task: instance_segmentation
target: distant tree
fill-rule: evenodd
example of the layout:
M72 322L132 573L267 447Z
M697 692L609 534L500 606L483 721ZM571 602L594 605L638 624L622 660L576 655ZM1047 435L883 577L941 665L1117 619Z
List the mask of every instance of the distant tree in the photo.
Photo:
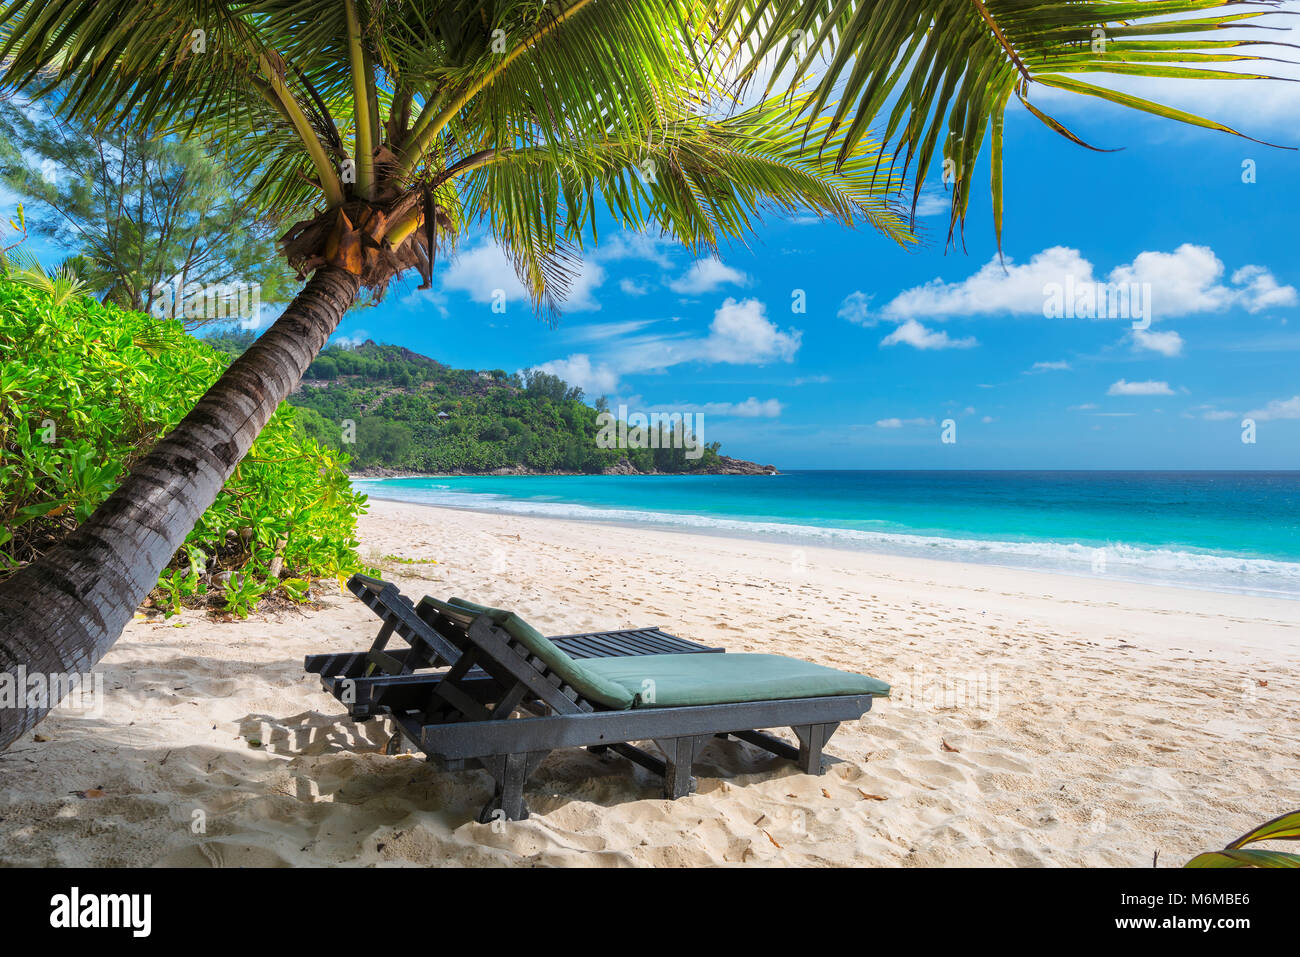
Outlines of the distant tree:
M183 297L186 284L258 284L260 302L286 299L296 285L276 247L275 225L256 216L233 173L196 143L160 136L145 123L99 133L91 123L69 123L16 98L0 104L0 182L25 198L28 221L34 231L72 253L78 275L103 301L150 313L165 286L173 304L177 281ZM228 317L240 305L222 300L222 315L212 316L204 293L199 315L182 317L189 329Z
M357 422L354 458L358 465L381 465L391 467L398 466L412 445L412 434L406 426L398 422L376 417L366 417Z
M608 412L609 408L608 396L602 395L595 400L594 408L599 413L603 413Z
M570 397L571 390L566 382L558 376L536 369L528 369L523 372L524 388L525 393L531 397L538 398L547 398L555 402L561 402Z
M313 439L323 447L339 450L342 448L340 428L313 408L297 408L294 421L295 430L302 436Z
M242 354L256 340L256 333L250 330L230 329L204 336L204 341L214 348L234 358Z
M308 377L320 380L332 380L338 377L339 371L337 362L330 357L322 356L313 362L307 373Z

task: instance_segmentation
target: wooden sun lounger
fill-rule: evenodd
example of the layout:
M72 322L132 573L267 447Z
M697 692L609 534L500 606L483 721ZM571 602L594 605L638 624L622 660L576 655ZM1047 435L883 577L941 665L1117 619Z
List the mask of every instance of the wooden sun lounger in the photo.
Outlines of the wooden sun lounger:
M430 683L439 681L446 673L430 669L450 668L463 654L418 615L413 604L393 584L357 573L349 580L347 588L375 612L383 625L368 651L307 656L305 671L321 675L323 688L348 705L350 718L360 721L409 709L421 703ZM721 653L726 649L701 645L652 628L635 629L556 636L549 639L575 659L666 654ZM464 676L471 683L488 675L476 666ZM388 650L388 644L395 635L407 642L408 648Z
M496 791L478 818L485 822L499 816L515 821L529 816L523 795L525 782L553 749L583 746L594 752L611 750L663 777L665 797L676 799L693 790L692 764L709 739L732 736L795 762L805 773L822 774L822 748L842 721L857 719L871 708L872 693L741 701L727 703L615 709L573 688L535 652L548 641L571 659L713 654L722 652L650 628L576 635L521 641L490 615L425 598L417 609L389 583L356 575L348 587L381 617L383 624L371 650L349 654L308 656L306 670L321 675L323 687L346 705L356 721L383 715L395 721L400 736L451 770L476 765L491 773ZM758 729L789 726L799 741L798 748ZM653 740L664 757L657 757L631 743ZM407 642L407 649L389 651L386 644L395 633ZM653 657L646 662L670 662L677 659ZM556 667L572 671L561 659Z

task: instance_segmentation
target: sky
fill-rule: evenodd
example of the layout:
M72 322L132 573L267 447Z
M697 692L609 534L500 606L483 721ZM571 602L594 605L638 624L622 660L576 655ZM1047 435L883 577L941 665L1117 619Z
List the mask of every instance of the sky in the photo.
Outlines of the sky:
M1009 109L1006 126L1004 264L998 264L988 196L987 148L977 170L963 246L945 247L947 202L937 161L919 205L920 248L905 250L870 229L850 230L818 220L769 218L749 244L703 261L656 237L607 229L587 255L556 325L539 320L503 254L483 235L468 235L454 260L440 262L431 291L416 291L417 277L394 284L382 304L349 312L334 340L397 343L455 367L515 370L541 367L629 411L681 411L703 416L702 437L728 454L784 468L1300 469L1300 154L1039 88L1033 100L1110 154L1084 150L1047 129L1019 107ZM1289 83L1205 82L1132 81L1124 88L1195 110L1264 140L1300 147L1300 89ZM1129 314L1099 319L1062 301L1100 288L1106 313L1131 306ZM492 308L504 292L504 313Z

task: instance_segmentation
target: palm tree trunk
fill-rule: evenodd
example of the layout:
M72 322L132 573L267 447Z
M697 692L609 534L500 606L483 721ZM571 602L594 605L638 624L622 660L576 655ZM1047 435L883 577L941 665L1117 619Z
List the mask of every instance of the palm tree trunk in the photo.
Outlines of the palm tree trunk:
M281 317L212 386L189 413L131 472L118 489L65 541L0 584L0 678L19 690L17 706L5 700L0 685L0 751L37 723L59 702L23 700L23 676L57 676L66 682L71 676L87 674L110 648L204 511L209 507L274 411L296 386L359 292L359 278L341 269L326 265L317 271Z

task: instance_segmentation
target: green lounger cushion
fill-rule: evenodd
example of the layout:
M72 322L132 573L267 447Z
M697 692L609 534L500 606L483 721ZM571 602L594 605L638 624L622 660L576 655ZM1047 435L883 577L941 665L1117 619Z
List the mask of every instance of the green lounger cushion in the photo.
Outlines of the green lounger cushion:
M581 662L584 669L605 680L618 684L636 696L635 707L672 707L848 695L888 696L889 684L867 676L846 672L798 659L768 654L725 653L721 654L677 654L587 659Z
M477 614L486 614L512 637L523 644L563 680L587 699L612 709L625 710L633 706L635 695L619 683L590 672L515 613L482 605L461 598L451 597L450 604Z
M476 614L485 614L555 671L564 681L588 699L618 711L636 707L673 707L845 695L888 696L889 685L874 678L831 668L794 658L765 654L670 654L574 660L515 613L453 597L449 604Z

